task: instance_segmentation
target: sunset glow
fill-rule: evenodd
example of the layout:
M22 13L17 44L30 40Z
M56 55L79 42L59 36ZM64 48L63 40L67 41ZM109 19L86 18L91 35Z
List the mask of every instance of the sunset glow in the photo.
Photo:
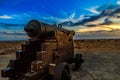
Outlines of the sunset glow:
M78 32L83 32L96 31L105 31L118 30L120 29L120 25L118 24L114 24L110 25L101 25L94 27L83 27L75 31Z

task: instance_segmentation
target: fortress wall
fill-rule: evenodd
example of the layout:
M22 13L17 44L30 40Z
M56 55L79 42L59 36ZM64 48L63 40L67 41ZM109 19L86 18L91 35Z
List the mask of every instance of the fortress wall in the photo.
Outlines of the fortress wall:
M87 40L89 39L84 40L80 39L82 40L74 40L74 50L77 51L115 51L118 50L116 51L120 50L120 39L91 39Z

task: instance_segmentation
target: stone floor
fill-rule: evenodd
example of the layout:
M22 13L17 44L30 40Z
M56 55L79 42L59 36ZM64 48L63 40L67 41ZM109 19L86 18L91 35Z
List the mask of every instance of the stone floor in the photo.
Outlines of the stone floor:
M80 70L76 72L73 72L72 75L72 80L120 80L120 52L118 51L114 52L85 52L83 53L83 57L85 61L82 65Z
M6 68L6 67L8 64L10 59L14 58L15 56L15 54L14 54L10 53L12 54L0 55L0 80L9 80L5 78L2 78L1 75L1 70L5 68Z
M95 51L97 52L85 52L81 53L83 54L84 61L85 60L80 69L79 70L79 71L74 72L73 70L72 74L72 80L120 80L120 51L113 52L111 51L107 52L101 51L103 52L99 52ZM14 54L8 54L6 55L0 55L0 70L4 68L8 63L9 59L13 58L14 56ZM0 80L6 80L8 79L1 78L0 76Z

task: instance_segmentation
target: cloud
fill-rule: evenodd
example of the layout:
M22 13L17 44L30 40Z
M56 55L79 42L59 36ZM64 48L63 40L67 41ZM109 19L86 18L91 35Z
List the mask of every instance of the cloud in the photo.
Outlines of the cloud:
M57 23L60 23L68 21L73 21L71 22L75 23L79 21L82 21L83 19L87 19L91 17L86 16L83 14L81 15L77 18L75 18L76 14L74 11L69 17L65 18L57 18L55 19L59 22Z
M75 13L74 11L70 16L69 18L72 18L70 19L74 18L76 14Z
M71 15L65 18L61 18L52 16L46 16L48 17L44 16L41 16L41 19L52 21L57 23L57 24L68 21L77 22L78 20L79 19L74 19L74 18L76 14L74 11Z
M28 22L33 19L35 19L46 23L53 24L57 24L62 23L68 21L73 21L71 22L75 23L86 18L84 15L80 15L78 18L74 18L76 17L76 13L74 12L68 16L64 18L52 16L48 14L40 14L37 12L23 12L25 13L13 14L9 16L5 14L5 15L0 16L1 21L4 22L4 20L8 19L7 20L8 24L10 22L11 23L12 22L19 23L23 24ZM68 15L67 12L66 14Z
M1 17L0 15L0 19L9 19L14 18L12 16L4 15L2 15Z
M76 20L74 18L76 14L74 11L72 14L65 18L55 18L58 20L58 24L59 23L67 21L71 21L75 22Z
M32 19L36 19L41 21L44 22L52 24L57 24L62 23L68 21L72 21L74 23L87 18L89 18L84 16L85 15L81 15L77 18L75 18L76 14L74 11L72 14L65 18L61 18L49 15L50 14L45 14L43 15L36 12L28 12L30 13L25 13L21 15L21 19L22 18L23 18L22 16L24 16L25 19L29 19L28 20ZM67 14L67 13L66 12L66 14ZM15 17L15 16L14 15L14 17ZM26 17L25 18L25 16L26 16Z
M99 10L98 12L97 10L98 6L96 6L89 8L85 8L85 10L89 11L95 14L100 14Z
M77 19L80 21L84 20L85 19L89 19L90 17L91 16L86 16L84 14L80 15L81 16Z
M119 6L120 4L120 0L118 0L117 3Z

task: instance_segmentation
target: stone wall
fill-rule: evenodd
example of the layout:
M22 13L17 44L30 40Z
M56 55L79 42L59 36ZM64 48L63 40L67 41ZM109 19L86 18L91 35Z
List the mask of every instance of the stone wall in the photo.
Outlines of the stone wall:
M120 39L90 39L88 40L74 40L74 50L77 51L113 51L120 50Z

